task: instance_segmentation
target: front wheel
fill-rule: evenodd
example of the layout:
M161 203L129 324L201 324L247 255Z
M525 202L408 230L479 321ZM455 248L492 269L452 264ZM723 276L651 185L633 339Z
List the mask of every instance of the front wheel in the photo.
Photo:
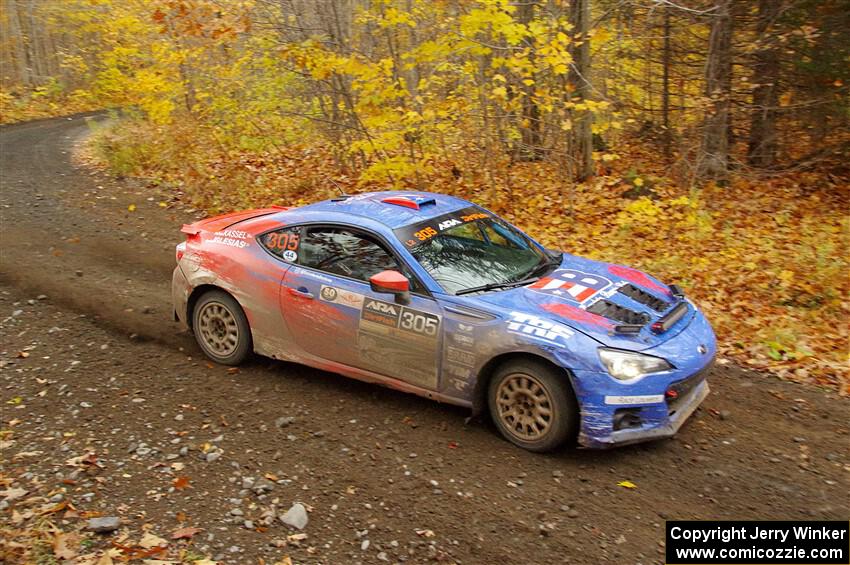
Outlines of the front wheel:
M579 420L578 405L566 374L545 363L529 359L507 362L497 369L489 385L488 396L490 414L496 426L504 437L519 447L536 452L551 451L574 439L577 435Z
M198 300L193 312L193 330L197 341L204 353L215 362L226 365L237 365L243 362L250 354L252 350L251 334L247 319L241 307L233 297L223 291L213 290L206 293Z

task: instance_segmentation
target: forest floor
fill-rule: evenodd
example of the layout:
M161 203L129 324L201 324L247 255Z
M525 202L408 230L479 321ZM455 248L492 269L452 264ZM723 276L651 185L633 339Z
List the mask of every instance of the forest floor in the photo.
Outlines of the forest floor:
M569 182L554 160L514 162L497 155L483 155L466 141L454 140L450 158L433 156L426 174L394 184L459 196L493 210L549 247L597 260L636 267L668 283L677 283L709 318L718 337L718 350L740 365L770 372L786 380L821 384L850 396L850 326L844 322L850 314L850 217L850 167L838 158L822 161L816 169L790 170L770 176L738 167L725 187L708 182L695 189L687 171L687 158L670 161L661 158L654 140L632 133L616 139L617 159L607 152L598 160L598 175L582 184ZM154 196L163 206L188 205L212 214L271 205L300 205L346 193L386 189L388 182L360 181L358 168L342 169L318 134L307 129L296 138L266 151L222 142L208 123L187 119L160 126L127 117L97 130L83 156L86 163L126 176L144 178L149 185L148 196Z
M850 404L835 391L790 382L742 369L723 357L709 377L713 392L675 439L603 452L568 450L546 456L524 452L501 440L487 422L465 422L466 411L301 366L261 359L237 370L206 363L190 337L170 321L170 278L180 223L194 219L188 211L161 204L142 183L74 166L72 149L90 132L83 117L74 117L0 127L0 215L3 245L0 267L0 468L0 561L52 564L76 557L78 564L149 558L167 562L282 563L381 563L438 561L448 563L663 563L665 519L846 519L850 501ZM284 525L279 518L297 501L309 509L309 522L301 532ZM91 517L120 518L115 530L99 534L85 531ZM628 479L635 489L617 486Z

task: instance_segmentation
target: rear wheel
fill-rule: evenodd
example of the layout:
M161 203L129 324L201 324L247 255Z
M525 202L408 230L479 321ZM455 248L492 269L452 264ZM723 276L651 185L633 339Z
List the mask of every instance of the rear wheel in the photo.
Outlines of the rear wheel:
M546 363L529 359L508 362L499 367L490 382L488 394L490 414L496 426L505 438L524 449L537 452L551 451L574 439L578 430L578 406L567 375Z
M208 357L218 363L228 365L239 365L250 355L252 348L250 328L243 310L236 300L228 294L219 290L211 290L202 295L196 304L193 313L193 329L197 342Z

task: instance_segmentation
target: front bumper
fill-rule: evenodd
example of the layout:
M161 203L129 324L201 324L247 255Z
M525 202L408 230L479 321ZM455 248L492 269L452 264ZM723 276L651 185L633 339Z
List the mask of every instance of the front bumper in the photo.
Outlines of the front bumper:
M674 435L694 412L709 393L709 387L706 381L716 354L716 340L706 319L699 313L686 329L666 342L642 352L667 359L677 368L669 371L647 375L633 382L618 381L605 372L591 371L573 371L573 383L581 412L580 444L585 447L604 448L670 437Z
M673 437L709 394L710 389L707 381L703 378L683 397L678 398L675 405L665 401L657 404L626 406L602 406L582 405L582 423L578 444L590 448L605 448ZM627 410L639 418L640 426L624 429L615 429L617 410Z

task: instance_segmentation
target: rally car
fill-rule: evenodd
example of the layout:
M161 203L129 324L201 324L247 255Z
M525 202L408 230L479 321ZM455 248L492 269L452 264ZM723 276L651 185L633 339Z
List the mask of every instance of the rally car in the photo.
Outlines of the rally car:
M394 191L347 195L297 208L277 207L252 210L205 219L182 227L188 239L177 246L172 288L176 319L190 328L204 353L219 364L238 365L252 353L308 365L490 414L498 430L513 443L531 451L549 451L575 439L584 447L604 447L672 436L709 393L706 376L716 352L715 337L707 319L678 289L630 267L603 263L548 249L489 210L455 197L430 193Z

